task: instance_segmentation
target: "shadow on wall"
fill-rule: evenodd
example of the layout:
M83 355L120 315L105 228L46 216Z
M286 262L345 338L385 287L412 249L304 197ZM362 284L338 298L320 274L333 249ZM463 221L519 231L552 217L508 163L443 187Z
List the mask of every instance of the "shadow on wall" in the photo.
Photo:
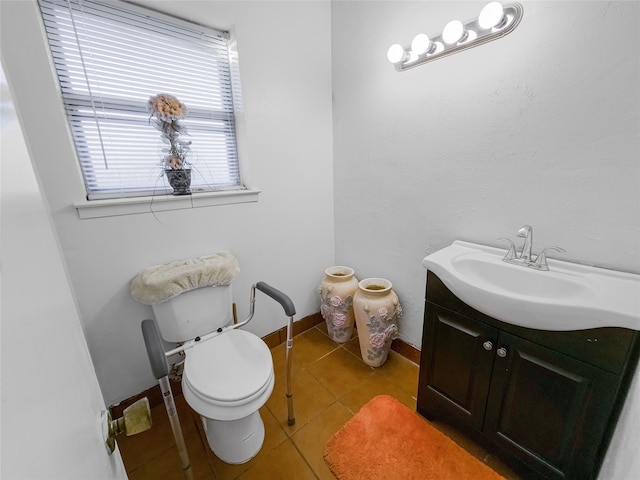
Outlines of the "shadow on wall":
M151 371L143 342L140 324L144 319L154 319L151 307L138 302L131 296L128 281L108 299L96 313L95 320L85 327L85 334L91 352L100 352L104 347L100 339L116 339L117 346L110 345L109 349L114 351L105 362L93 361L97 376L101 379L112 379L113 385L101 385L105 391L111 391L116 388L125 390L134 391L139 388L139 378L148 378L147 385L152 387L156 382ZM114 377L104 373L113 372L115 366L110 359L117 358L119 354L132 357L126 372L122 372L120 376ZM113 317L113 311L126 310L130 314L122 317ZM121 334L128 331L133 333L126 335Z

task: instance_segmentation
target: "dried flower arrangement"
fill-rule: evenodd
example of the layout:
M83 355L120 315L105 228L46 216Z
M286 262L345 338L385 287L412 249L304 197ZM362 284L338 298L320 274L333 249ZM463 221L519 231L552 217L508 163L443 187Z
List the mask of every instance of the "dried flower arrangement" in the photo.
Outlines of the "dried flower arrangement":
M187 113L187 107L174 96L162 93L149 98L148 105L148 111L151 113L150 122L156 129L160 131L162 140L170 146L161 149L165 155L163 161L165 169L185 169L189 164L186 160L192 142L179 140L179 136L188 134L186 128L180 123L180 119L184 118Z

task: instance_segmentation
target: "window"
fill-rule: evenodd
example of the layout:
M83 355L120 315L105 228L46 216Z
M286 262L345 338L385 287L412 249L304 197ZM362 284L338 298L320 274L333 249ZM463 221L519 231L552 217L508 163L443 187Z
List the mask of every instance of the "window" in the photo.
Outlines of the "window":
M236 143L234 98L238 98L237 84L232 77L228 34L127 4L89 0L39 0L40 7L67 115L89 200L163 194L171 191L163 174L162 161L164 154L160 133L151 125L147 105L149 98L160 93L172 94L188 107L188 115L182 122L188 132L191 150L187 159L192 165L192 191L209 191L243 189L240 177Z

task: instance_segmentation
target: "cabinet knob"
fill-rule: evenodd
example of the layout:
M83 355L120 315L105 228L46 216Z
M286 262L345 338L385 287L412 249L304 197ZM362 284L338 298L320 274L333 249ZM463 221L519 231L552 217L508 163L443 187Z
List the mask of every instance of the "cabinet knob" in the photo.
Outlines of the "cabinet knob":
M507 349L504 347L500 347L496 352L499 357L504 358L507 356Z
M488 351L492 350L493 346L493 343L490 341L485 341L483 344L483 348Z

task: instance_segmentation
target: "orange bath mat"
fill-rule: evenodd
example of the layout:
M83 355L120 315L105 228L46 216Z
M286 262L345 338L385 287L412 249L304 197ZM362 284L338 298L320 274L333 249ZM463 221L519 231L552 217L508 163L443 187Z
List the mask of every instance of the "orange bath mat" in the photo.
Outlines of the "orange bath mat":
M340 480L473 480L505 480L504 478L463 449L417 414L390 396L381 395L372 399L329 440L325 448L324 455L325 462L336 477Z

